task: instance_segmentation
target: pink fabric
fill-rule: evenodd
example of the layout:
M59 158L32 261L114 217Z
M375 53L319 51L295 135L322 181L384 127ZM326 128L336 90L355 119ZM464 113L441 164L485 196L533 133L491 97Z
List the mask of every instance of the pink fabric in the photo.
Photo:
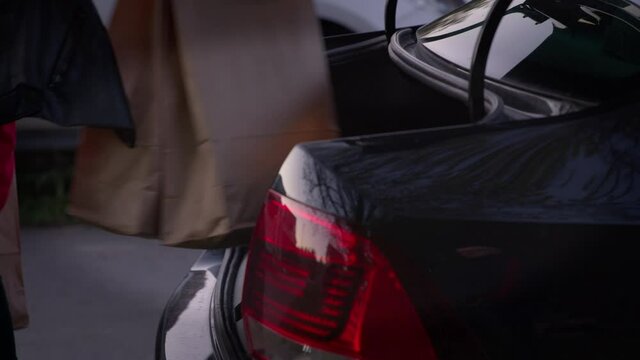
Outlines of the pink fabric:
M16 131L15 122L3 125L0 125L0 209L2 209L6 202L13 179L15 164L14 153L16 141Z

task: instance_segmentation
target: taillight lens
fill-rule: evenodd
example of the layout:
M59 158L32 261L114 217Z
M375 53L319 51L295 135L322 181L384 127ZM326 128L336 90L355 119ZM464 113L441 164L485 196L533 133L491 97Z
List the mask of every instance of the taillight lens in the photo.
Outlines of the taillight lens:
M242 306L249 347L255 359L299 359L326 358L379 359L395 358L436 359L428 337L412 305L387 261L371 242L334 217L303 205L271 191L268 195L251 243L244 286Z

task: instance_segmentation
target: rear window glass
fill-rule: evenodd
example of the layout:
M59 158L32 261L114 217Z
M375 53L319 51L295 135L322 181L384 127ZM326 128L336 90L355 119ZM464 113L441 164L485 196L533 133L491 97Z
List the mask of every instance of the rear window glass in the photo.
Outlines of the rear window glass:
M617 96L637 84L640 79L640 8L635 4L622 0L580 0L576 1L526 0L516 0L511 5L496 34L487 66L487 76L523 88L581 99L598 101ZM492 5L493 0L479 0L470 3L450 15L420 29L417 34L419 42L431 52L463 69L469 69L474 47L482 25Z

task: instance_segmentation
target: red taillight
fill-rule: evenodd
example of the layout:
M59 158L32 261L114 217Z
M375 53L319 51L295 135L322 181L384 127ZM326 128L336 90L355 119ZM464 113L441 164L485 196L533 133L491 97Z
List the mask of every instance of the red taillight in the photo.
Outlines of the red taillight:
M340 220L270 191L266 201L251 244L245 280L242 306L247 334L253 357L259 359L293 359L304 353L316 351L359 359L383 359L405 355L415 359L435 359L431 345L411 303L386 260L370 241L353 231Z

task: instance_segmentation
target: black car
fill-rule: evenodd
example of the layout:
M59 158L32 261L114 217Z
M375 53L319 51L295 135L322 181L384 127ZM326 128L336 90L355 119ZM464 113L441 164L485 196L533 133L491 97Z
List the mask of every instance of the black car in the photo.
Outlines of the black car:
M640 103L637 98L640 76L640 6L625 0L477 0L424 27L397 31L389 39L382 34L356 34L326 39L338 113L345 138L298 145L292 150L267 196L249 246L205 251L170 299L159 327L157 350L158 359L478 359L640 359L640 292L636 290L640 272Z

